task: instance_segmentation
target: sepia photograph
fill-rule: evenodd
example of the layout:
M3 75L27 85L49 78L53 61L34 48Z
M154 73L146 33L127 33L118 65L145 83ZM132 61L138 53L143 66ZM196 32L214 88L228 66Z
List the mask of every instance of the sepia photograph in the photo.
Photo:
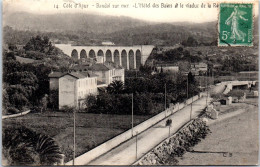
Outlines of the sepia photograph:
M132 0L2 0L2 7L2 162L3 166L113 166L119 165L132 166L184 166L205 165L210 166L223 165L259 165L259 110L258 106L259 46L259 4L258 0Z

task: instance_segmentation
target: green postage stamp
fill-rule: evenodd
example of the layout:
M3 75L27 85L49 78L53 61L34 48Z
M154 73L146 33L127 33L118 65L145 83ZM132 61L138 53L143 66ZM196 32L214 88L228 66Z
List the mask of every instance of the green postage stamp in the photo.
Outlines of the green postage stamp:
M253 46L253 4L247 4L245 3L241 4L229 3L222 3L220 4L219 21L218 23L219 27L218 46Z

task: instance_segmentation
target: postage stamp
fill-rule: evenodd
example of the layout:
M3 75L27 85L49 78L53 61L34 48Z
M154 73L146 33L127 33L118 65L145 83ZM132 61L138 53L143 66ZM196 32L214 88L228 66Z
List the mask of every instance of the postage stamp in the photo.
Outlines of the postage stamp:
M242 4L226 3L222 3L220 4L219 17L219 23L218 21L219 27L218 46L253 46L253 4L246 4L244 3Z

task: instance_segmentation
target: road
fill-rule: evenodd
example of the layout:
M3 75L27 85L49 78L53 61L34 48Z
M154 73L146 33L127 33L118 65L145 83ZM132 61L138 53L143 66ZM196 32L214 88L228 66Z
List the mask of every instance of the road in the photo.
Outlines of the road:
M168 119L172 119L171 134L175 133L177 130L190 120L191 105L188 106L159 122L150 128L140 134L136 137L134 137L101 156L85 165L129 165L133 164L136 160L140 158L149 151L169 136L169 128L165 126L166 120ZM192 114L192 118L194 118L205 108L206 104L206 97L203 97L192 104ZM138 150L136 152L136 145ZM137 139L137 146L136 144L136 138ZM208 102L209 104L209 99Z

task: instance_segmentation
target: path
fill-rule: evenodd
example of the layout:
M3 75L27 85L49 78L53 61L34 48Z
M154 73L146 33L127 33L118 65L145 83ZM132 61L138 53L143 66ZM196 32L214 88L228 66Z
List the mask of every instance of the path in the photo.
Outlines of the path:
M136 160L140 158L146 153L157 145L169 136L169 128L165 126L166 120L170 118L172 121L171 134L175 133L177 130L190 120L190 116L191 106L189 105L165 119L159 122L153 126L137 136L137 159L136 156L136 137L133 138L118 146L112 150L108 152L87 164L85 165L129 165L133 164ZM205 108L206 104L206 96L194 102L192 106L193 111L192 116L194 118Z

